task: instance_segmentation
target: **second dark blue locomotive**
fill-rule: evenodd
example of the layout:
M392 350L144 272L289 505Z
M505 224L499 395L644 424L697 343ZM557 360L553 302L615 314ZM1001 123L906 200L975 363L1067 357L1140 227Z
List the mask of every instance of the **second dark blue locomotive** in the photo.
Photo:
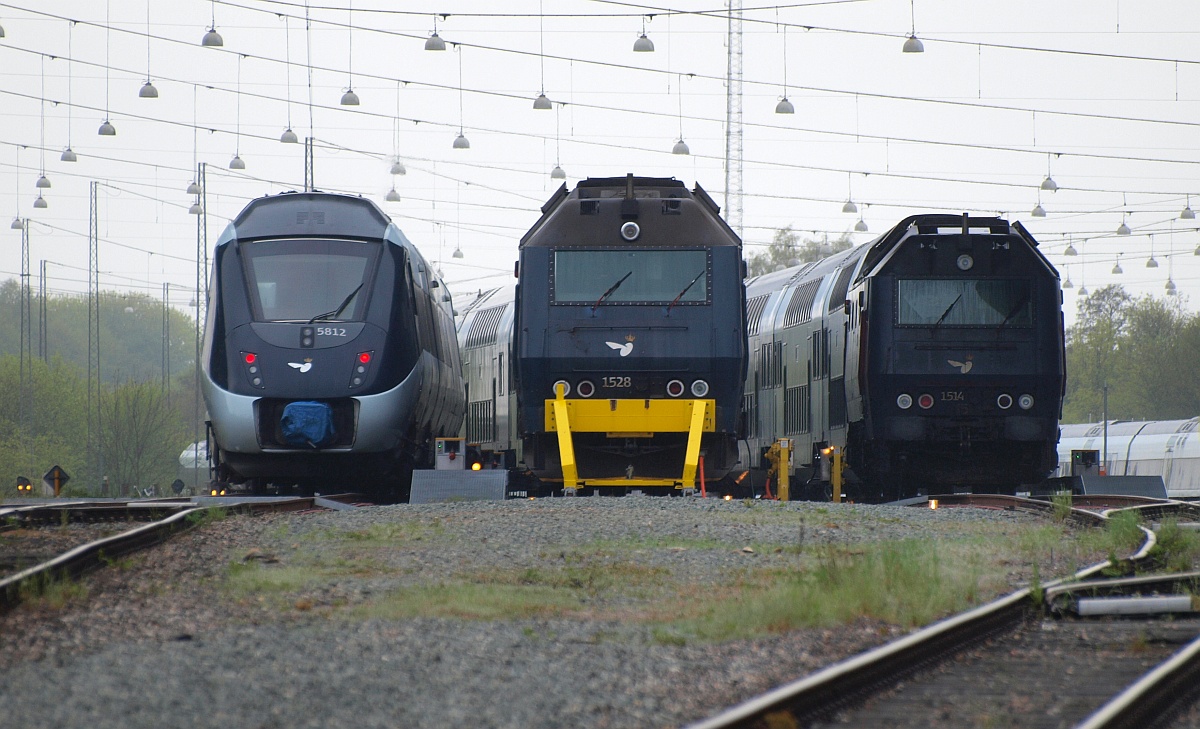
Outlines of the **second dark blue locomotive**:
M626 177L585 179L569 192L565 185L542 207L542 216L520 241L519 284L511 294L490 293L463 315L459 331L468 383L467 439L490 462L501 460L561 489L605 489L686 490L722 478L735 463L746 358L742 248L740 239L718 215L719 208L699 186L690 191L677 179Z
M748 283L748 322L753 363L745 388L749 434L742 462L757 469L767 448L781 437L795 442L793 493L808 484L808 497L823 498L829 490L826 464L833 448L841 451L849 468L849 496L877 500L958 488L1011 492L1020 485L1040 482L1053 470L1065 380L1063 322L1059 276L1024 227L1001 219L932 214L908 217L875 241L816 262L756 278Z

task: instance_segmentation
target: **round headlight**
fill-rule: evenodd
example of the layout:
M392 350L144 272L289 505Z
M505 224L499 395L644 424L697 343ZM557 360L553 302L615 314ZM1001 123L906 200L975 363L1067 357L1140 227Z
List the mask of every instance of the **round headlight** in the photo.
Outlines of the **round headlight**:
M628 241L634 241L640 236L640 227L636 222L628 221L623 224L620 229L621 236Z
M557 397L558 386L561 385L563 386L563 393L564 397L570 394L571 390L570 383L565 380L558 380L553 384L552 389L552 393Z
M898 407L904 410L911 408L913 401L911 395L905 393L898 396L896 402Z
M1017 401L1020 408L1024 410L1030 410L1034 405L1034 399L1032 395L1028 394L1022 394Z
M590 380L583 380L578 383L577 392L580 397L587 398L591 397L595 392L595 386Z
M685 390L685 387L683 382L679 380L672 380L667 383L666 388L667 394L672 397L678 397L682 396Z
M956 262L958 268L963 271L969 271L973 266L974 262L972 256L967 254L963 254L958 257Z
M996 400L997 405L1000 409L1007 410L1013 405L1013 398L1008 394L1000 394Z
M691 390L694 396L698 398L703 398L709 393L709 386L706 381L699 379L692 383Z
M928 394L921 394L918 399L918 403L921 408L928 410L934 405L934 398Z

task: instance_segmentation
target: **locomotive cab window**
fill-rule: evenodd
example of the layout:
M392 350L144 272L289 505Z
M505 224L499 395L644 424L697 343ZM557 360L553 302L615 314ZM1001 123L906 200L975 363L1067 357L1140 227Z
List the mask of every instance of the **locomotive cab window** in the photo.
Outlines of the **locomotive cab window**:
M291 239L242 243L241 250L254 308L254 318L259 321L315 321L328 320L347 321L360 320L365 313L370 280L376 267L381 247L377 242Z
M902 326L1015 327L1031 327L1033 323L1033 310L1030 282L1024 279L902 279L897 282L897 323Z
M593 250L561 249L554 252L552 279L553 302L561 304L653 304L700 305L710 302L711 263L708 251L703 249L615 249Z

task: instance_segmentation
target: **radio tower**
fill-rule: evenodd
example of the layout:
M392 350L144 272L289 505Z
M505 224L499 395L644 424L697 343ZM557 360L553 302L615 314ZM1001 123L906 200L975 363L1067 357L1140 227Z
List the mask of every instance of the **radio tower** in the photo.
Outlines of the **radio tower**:
M741 238L742 235L743 191L743 143L742 98L743 59L742 44L742 0L728 0L728 34L726 136L725 165L725 186L726 192L725 217L727 222Z

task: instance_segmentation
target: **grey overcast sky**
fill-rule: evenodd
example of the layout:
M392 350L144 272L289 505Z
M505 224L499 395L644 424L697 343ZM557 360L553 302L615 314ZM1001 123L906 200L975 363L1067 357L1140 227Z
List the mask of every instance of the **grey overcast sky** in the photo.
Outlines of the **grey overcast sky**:
M172 303L185 309L194 287L197 234L186 186L206 163L208 247L250 198L303 186L303 145L279 142L285 127L316 140L316 187L361 194L376 199L460 293L508 282L519 240L559 182L548 175L557 162L575 180L632 173L697 182L725 205L727 22L722 1L645 4L607 0L512 0L508 2L385 2L381 0L62 0L0 2L0 215L30 219L32 275L46 259L52 292L86 291L89 181L98 181L101 286L161 296L163 281L172 284ZM1178 217L1187 204L1200 210L1200 129L1200 3L1096 0L981 2L958 0L830 0L769 5L745 0L742 21L743 229L748 255L762 249L780 227L867 242L910 213L930 211L1003 215L1026 224L1074 287L1065 293L1070 317L1080 290L1119 281L1135 294L1162 295L1169 275L1192 309L1200 299L1197 221ZM0 224L0 279L18 275L20 231ZM203 48L200 40L214 22L224 46ZM900 52L913 30L925 46L922 55ZM434 25L448 50L423 50ZM643 27L655 52L632 52ZM338 103L348 87L361 98L357 108ZM543 90L554 108L536 111L532 101ZM774 113L785 93L796 113ZM148 78L159 98L138 97ZM451 147L461 129L471 148ZM107 117L117 136L96 133ZM245 161L245 170L228 169L235 153ZM692 154L670 153L681 137ZM68 143L79 161L59 160ZM1059 190L1038 189L1049 174ZM397 157L407 174L388 174ZM861 215L870 232L852 232ZM850 197L860 214L841 212ZM384 201L393 185L402 200ZM52 187L34 187L44 172ZM1082 255L1063 256L1069 242ZM1115 233L1124 220L1133 235ZM49 206L33 207L39 191Z

